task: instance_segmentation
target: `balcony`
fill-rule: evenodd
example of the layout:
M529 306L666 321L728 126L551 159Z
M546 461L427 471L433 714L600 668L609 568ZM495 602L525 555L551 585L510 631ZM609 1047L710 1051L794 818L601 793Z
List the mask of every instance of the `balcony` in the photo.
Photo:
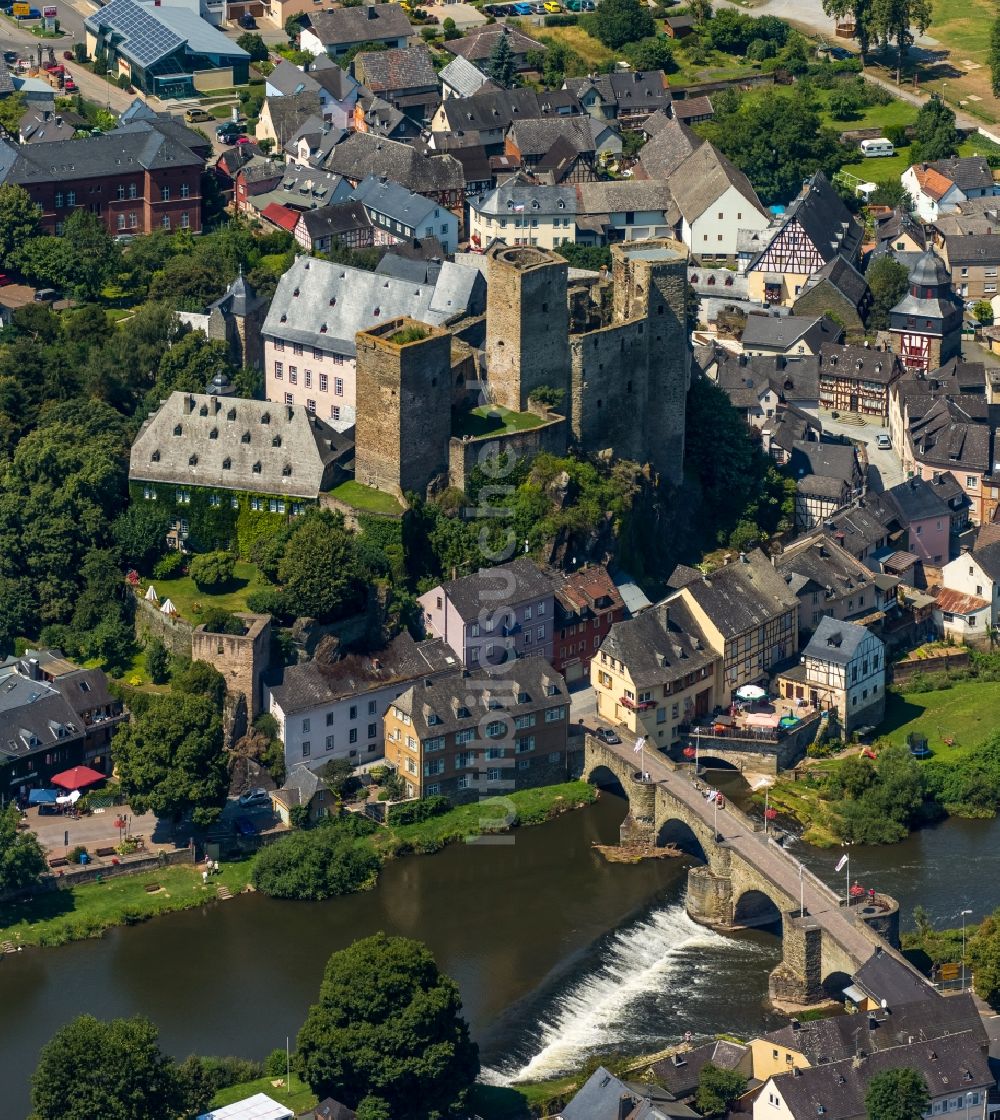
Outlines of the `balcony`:
M654 708L657 702L653 700L636 700L623 696L619 700L622 706L634 711L645 711Z

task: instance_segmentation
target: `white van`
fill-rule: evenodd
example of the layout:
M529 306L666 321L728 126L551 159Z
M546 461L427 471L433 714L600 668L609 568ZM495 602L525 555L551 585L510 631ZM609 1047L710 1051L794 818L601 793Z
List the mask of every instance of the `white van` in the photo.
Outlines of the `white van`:
M866 158L883 157L890 157L894 155L894 146L887 138L881 137L880 138L868 139L862 141L860 146L862 153Z

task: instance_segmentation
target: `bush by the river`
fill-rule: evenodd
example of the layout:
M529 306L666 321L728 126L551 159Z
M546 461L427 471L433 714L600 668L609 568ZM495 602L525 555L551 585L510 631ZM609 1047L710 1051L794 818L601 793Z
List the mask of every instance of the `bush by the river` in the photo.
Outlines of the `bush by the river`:
M373 822L356 814L348 814L338 819L325 821L308 831L298 831L262 849L255 858L251 879L256 889L265 894L282 899L318 901L356 891L374 882L381 863L368 837L376 828Z

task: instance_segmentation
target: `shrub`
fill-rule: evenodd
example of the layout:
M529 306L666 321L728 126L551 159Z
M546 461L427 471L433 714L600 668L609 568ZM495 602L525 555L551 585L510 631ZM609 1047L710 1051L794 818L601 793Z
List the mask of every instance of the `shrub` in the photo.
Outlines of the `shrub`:
M405 825L421 822L443 814L451 808L451 803L447 797L440 795L433 795L426 798L393 806L389 809L388 820L389 825Z
M169 654L164 644L157 639L153 638L146 645L146 667L151 681L155 684L162 684L166 682L169 676Z
M317 901L354 892L373 881L381 862L369 841L354 834L359 825L340 820L323 822L311 831L295 832L261 850L254 861L252 879L254 886L263 893L278 898Z
M69 852L67 857L70 862L76 864L82 863L82 857L89 855L86 846L78 845Z
M207 633L220 634L242 635L246 633L247 627L246 623L234 613L220 608L211 608L202 615L202 623Z
M192 558L189 567L190 576L200 590L211 591L221 589L232 581L235 569L235 560L232 554L220 551L197 555Z
M185 563L185 555L179 551L173 549L154 564L153 571L154 579L167 580L174 578L180 575Z
M251 593L247 597L247 607L252 613L267 614L282 617L287 614L283 592L277 588L264 588Z

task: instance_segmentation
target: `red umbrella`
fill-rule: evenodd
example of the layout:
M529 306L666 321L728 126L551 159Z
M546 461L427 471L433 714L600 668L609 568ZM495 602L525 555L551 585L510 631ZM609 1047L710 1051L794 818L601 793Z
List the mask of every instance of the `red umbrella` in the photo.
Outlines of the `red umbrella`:
M682 753L685 758L694 758L696 755L696 749L692 747L685 747Z
M768 821L772 821L776 819L778 815L777 810L769 808L765 812L765 817Z
M77 790L97 783L105 779L104 775L86 766L77 766L51 777L51 783L68 790Z

